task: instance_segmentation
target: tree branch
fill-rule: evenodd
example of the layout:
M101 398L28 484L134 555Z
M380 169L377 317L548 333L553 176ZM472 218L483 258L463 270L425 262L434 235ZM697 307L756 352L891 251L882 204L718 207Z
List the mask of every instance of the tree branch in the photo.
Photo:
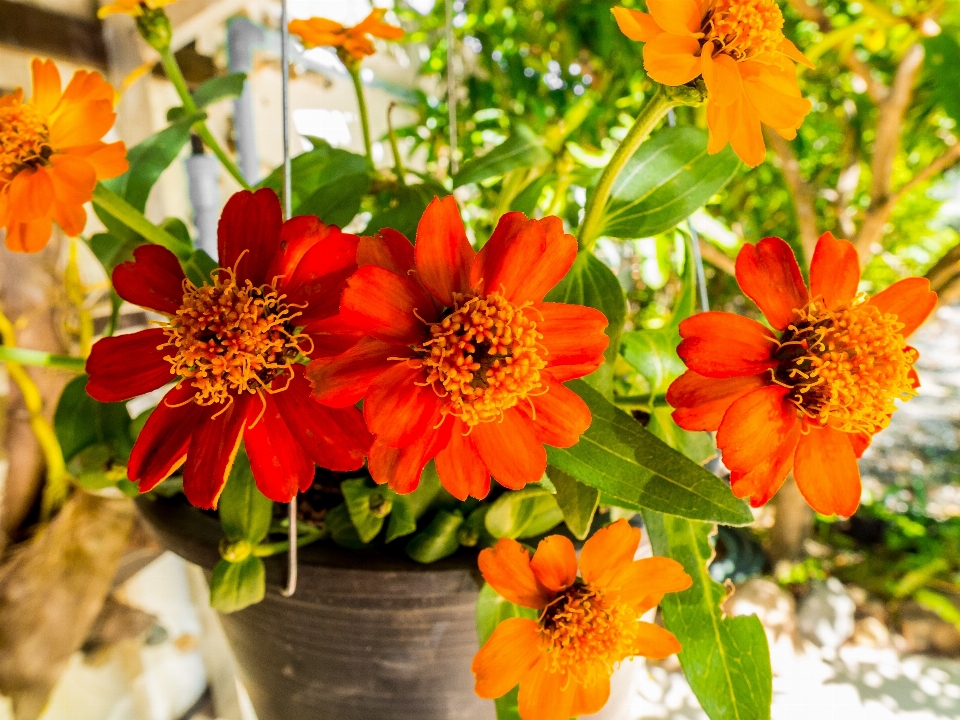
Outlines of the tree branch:
M718 269L732 276L735 276L735 261L718 248L700 237L699 242L700 253L703 259Z
M813 187L801 175L797 157L788 141L775 131L765 127L765 138L776 154L780 162L780 168L786 182L792 193L802 245L807 262L811 261L819 234L815 203L815 193Z
M931 289L936 292L941 293L960 279L960 243L952 248L927 272L925 276L931 283Z

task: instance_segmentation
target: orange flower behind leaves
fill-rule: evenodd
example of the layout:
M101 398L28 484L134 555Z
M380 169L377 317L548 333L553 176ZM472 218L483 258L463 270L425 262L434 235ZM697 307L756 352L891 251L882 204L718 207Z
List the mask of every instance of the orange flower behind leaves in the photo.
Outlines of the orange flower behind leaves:
M760 165L766 155L760 123L771 127L786 139L792 139L812 104L802 97L797 83L794 62L814 67L782 33L783 17L775 0L648 0L649 14L621 7L613 9L619 27L628 38L644 43L644 67L652 79L665 85L676 86L689 83L701 75L708 89L707 119L710 135L708 151L715 154L729 143L744 162L751 166Z
M113 0L115 1L100 8L98 12L98 18L102 19L111 15L118 14L125 14L134 17L139 17L144 15L144 11L157 10L176 1L177 0Z
M534 221L517 212L502 216L492 237L478 254L471 247L454 197L433 200L420 220L415 248L401 233L388 229L360 241L357 257L358 270L348 281L339 309L342 324L367 336L340 357L314 359L306 371L321 403L345 408L364 398L364 418L375 437L368 466L373 479L405 494L417 487L423 467L434 457L442 485L458 499L487 496L491 477L512 490L540 480L546 467L545 445L570 448L591 423L591 412L581 398L562 383L589 374L602 364L608 339L604 332L608 320L596 309L542 300L567 273L577 256L577 243L555 216Z
M519 712L522 720L563 720L600 711L610 695L610 676L620 662L636 655L660 659L682 650L674 634L656 625L639 620L642 615L659 604L666 593L687 590L693 581L676 560L660 557L634 560L641 532L622 519L596 532L584 545L578 562L573 543L558 534L542 540L532 558L519 542L502 538L493 548L482 551L478 562L484 578L505 600L539 611L539 619L513 618L501 622L473 660L472 670L476 677L476 692L481 698L499 698L519 684Z
M22 90L0 97L0 227L6 227L6 244L9 249L20 252L37 252L48 243L54 221L70 236L80 235L86 223L84 204L90 200L97 181L118 176L127 170L126 149L122 142L107 144L101 140L115 122L114 89L97 72L77 71L65 90L61 90L60 74L53 61L35 59L32 64L33 94L29 102L24 102Z
M744 245L737 258L736 277L741 288L758 306L776 333L757 321L724 312L701 313L681 322L678 353L689 369L670 386L667 395L676 423L687 430L717 431L716 442L731 473L732 491L758 508L774 495L792 469L800 491L812 508L823 515L851 516L859 505L861 486L857 461L876 433L888 425L897 400L912 396L920 383L913 367L919 353L905 341L931 314L938 299L925 278L904 279L871 298L857 292L861 271L854 246L827 233L820 238L811 263L809 291L790 247L780 238L766 238L755 245Z
M387 10L383 8L375 8L361 23L352 27L346 27L334 21L317 17L306 20L294 20L289 23L289 31L298 36L306 48L321 47L329 47L336 48L343 61L351 60L357 64L365 57L375 54L375 47L369 36L396 41L404 37L404 32L402 28L382 22Z

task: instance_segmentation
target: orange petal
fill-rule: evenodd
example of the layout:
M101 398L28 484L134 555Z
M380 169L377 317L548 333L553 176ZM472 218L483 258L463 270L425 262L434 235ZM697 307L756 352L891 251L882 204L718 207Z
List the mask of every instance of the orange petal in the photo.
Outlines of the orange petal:
M374 380L399 362L395 358L403 357L410 352L407 346L385 343L371 337L364 337L355 345L339 356L314 359L307 367L307 376L313 386L313 394L321 403L333 407L347 407L353 405L363 397Z
M536 220L529 220L520 212L511 212L501 217L492 236L476 256L471 266L470 285L488 292L502 292L507 299L517 302L513 295L525 276L546 252L546 236L543 227Z
M561 592L570 586L576 581L577 571L577 560L576 551L571 541L566 537L559 535L551 535L540 542L531 561L531 568L538 581L545 587L554 592Z
M75 146L67 149L63 154L73 157L81 158L90 164L94 169L98 180L110 179L119 176L128 170L129 166L126 156L127 151L124 143L120 141L109 144L98 142L82 146Z
M633 654L655 659L663 659L681 651L682 647L676 637L669 631L659 626L645 622L638 622L636 645Z
M592 418L589 408L579 396L554 379L550 373L542 370L541 375L546 391L532 398L533 412L528 412L528 408L521 406L524 413L531 417L539 442L559 448L573 447L591 424Z
M679 35L665 32L656 36L646 43L643 50L644 67L649 76L656 81L665 85L678 86L690 82L701 74L701 59L697 55L701 49L697 39L690 35Z
M752 168L761 164L766 156L766 150L762 134L760 116L757 110L748 98L744 97L740 105L740 110L735 123L731 126L730 145L743 162Z
M521 606L541 610L555 597L537 579L533 571L529 552L518 542L512 539L500 538L493 547L482 550L478 559L479 569L485 580L501 596L508 601Z
M860 277L859 256L853 244L845 240L838 240L828 231L820 237L816 246L811 263L810 272L810 291L813 298L821 297L826 306L831 309L851 300L856 296Z
M808 59L802 53L795 45L793 42L786 38L783 38L780 45L779 50L782 54L794 61L806 66L811 69L815 69L815 65Z
M685 571L680 563L670 558L662 557L653 557L632 561L612 580L609 589L619 595L623 601L643 611L656 606L666 593L683 591L692 586L692 579Z
M600 529L585 543L581 551L580 560L581 574L585 583L606 587L632 562L640 543L641 531L633 527L623 518Z
M430 424L441 403L432 387L423 383L423 369L410 367L407 363L399 362L379 376L370 386L364 399L363 414L368 428L381 442L394 447L402 447L411 443L424 434L432 430Z
M904 326L901 332L904 337L908 337L919 328L935 309L937 302L937 294L930 290L930 282L926 278L914 277L899 281L870 299L869 302L880 309L884 313L894 314ZM13 200L11 195L11 205Z
M708 98L706 117L709 134L708 143L708 154L715 154L721 151L730 141L734 128L739 120L742 108L742 97L738 96L730 106L723 106L712 98Z
M26 223L47 217L54 199L54 186L49 173L45 168L41 167L34 170L24 170L17 174L9 184L8 194L8 209L10 221Z
M46 217L27 222L18 222L12 221L7 225L6 246L10 251L32 253L37 252L45 247L49 241L52 233L53 225L51 218Z
M709 92L709 98L719 106L724 107L733 105L739 98L742 92L742 82L737 63L733 58L724 54L713 55L709 52L703 52L701 57L702 73L704 80Z
M861 432L859 433L851 433L847 435L853 448L855 455L858 459L862 457L865 452L869 447L872 441L872 435Z
M341 303L341 316L348 323L385 342L399 342L405 344L418 344L430 336L426 323L435 320L436 312L431 297L414 279L400 276L374 265L364 265L351 276L343 293Z
M490 489L490 473L479 454L471 438L467 433L468 428L461 420L456 419L452 428L450 441L446 447L438 453L435 459L436 469L442 486L456 498L463 501L469 496L481 499L486 497Z
M621 7L613 7L612 11L619 28L624 35L630 39L641 42L646 42L662 32L662 28L658 25L651 15L640 11Z
M534 429L532 421L515 407L503 412L501 421L481 422L474 427L471 437L485 464L495 479L503 486L512 489L519 489L530 483L537 482L541 479L546 468L546 452Z
M415 271L414 246L404 235L397 231L389 228L384 228L372 237L361 237L357 252L357 266L376 265L402 277L407 276L410 271Z
M449 195L442 199L434 198L424 213L417 228L415 251L416 263L421 281L445 307L453 307L453 293L461 293L469 290L470 270L475 254L467 238L464 225L455 198Z
M800 438L795 457L794 474L800 492L814 510L823 515L852 516L859 505L861 490L860 474L854 450L847 434L829 427L811 430Z
M752 375L719 379L704 377L689 369L671 384L667 392L666 399L669 404L677 409L673 414L674 421L682 428L693 431L714 431L718 429L725 412L734 401L751 391L759 388L766 384L768 379L765 375Z
M565 673L559 672L555 673L551 672L551 660L542 653L539 660L521 681L519 693L519 712L522 720L567 720L571 717L576 683Z
M61 98L61 78L56 64L50 59L43 61L36 57L31 64L33 80L33 87L31 103L41 115L48 117Z
M807 305L809 297L797 261L791 248L784 240L776 237L763 238L757 245L746 244L741 248L736 261L736 278L743 292L754 301L774 328L782 331L791 324L797 316L795 311Z
M770 357L776 346L776 340L772 332L755 320L724 312L704 312L686 319L679 326L680 335L683 339L677 349L677 353L690 369L704 377L721 378L739 376L758 375L776 366L777 362Z
M604 331L608 324L607 318L599 310L582 306L563 303L543 302L533 306L530 311L535 318L538 313L541 319L537 323L537 329L543 336L540 343L547 349L547 367L552 369L561 366L576 366L593 363L597 366L603 362L603 355L609 343L609 338ZM560 376L555 372L551 372L556 377Z
M796 448L801 436L802 424L798 422L787 434L784 440L770 457L746 472L731 471L731 488L734 495L740 498L748 498L752 507L759 507L766 504L779 490L787 476L793 468Z
M575 691L573 705L571 714L576 717L598 713L608 701L610 693L610 677L594 673L590 684L574 681Z
M418 487L425 465L439 453L449 442L452 422L439 422L442 418L438 410L431 422L431 428L413 443L402 448L394 448L376 439L369 451L368 469L373 480L379 484L386 484L398 494L408 494Z
M734 402L727 411L717 433L716 439L725 465L732 470L744 472L749 471L772 456L788 437L798 423L796 406L787 399L788 389L777 385L772 385L751 392Z
M647 0L647 7L656 24L666 32L681 35L695 34L699 35L701 30L702 12L699 0Z
M475 692L480 698L494 699L503 696L519 683L540 657L538 623L530 618L510 618L498 624L490 637L473 659L471 669L475 677Z

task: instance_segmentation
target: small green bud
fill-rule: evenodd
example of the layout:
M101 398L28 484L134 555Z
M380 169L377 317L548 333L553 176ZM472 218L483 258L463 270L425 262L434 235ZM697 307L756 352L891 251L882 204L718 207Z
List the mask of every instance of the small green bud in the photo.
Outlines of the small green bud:
M462 525L458 531L458 541L461 546L468 547L474 547L478 544L480 536L477 529L467 524Z
M169 50L172 37L172 26L163 8L144 8L142 14L137 17L136 22L138 30L141 35L149 45L160 52Z
M248 558L251 554L253 550L253 545L244 539L230 544L225 537L220 544L219 550L222 557L229 562L234 563L240 562Z
M392 507L392 501L382 493L378 492L373 492L369 497L368 503L371 514L379 518L383 518L390 514Z

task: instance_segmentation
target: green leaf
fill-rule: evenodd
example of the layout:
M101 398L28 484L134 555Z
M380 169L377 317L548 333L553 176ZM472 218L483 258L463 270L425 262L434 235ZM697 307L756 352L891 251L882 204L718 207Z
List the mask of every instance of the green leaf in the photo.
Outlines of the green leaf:
M419 563L430 563L451 555L459 548L458 531L464 520L463 516L460 512L439 510L428 526L414 536L407 544L405 549L408 556Z
M197 250L192 253L190 257L186 262L182 263L185 274L198 287L210 282L211 278L211 273L218 268L218 263L214 260L203 250Z
M621 342L621 352L624 358L649 384L652 396L661 396L665 394L670 384L687 369L676 353L676 348L680 341L679 333L675 326L667 326L662 328L631 331L624 333Z
M960 96L957 92L957 88L960 84L960 44L953 34L945 32L936 36L925 38L923 42L926 50L926 73L932 81L935 97L949 117L960 125Z
M465 162L453 179L455 188L470 183L477 183L492 177L503 175L513 170L544 165L552 160L552 155L546 148L542 139L525 125L518 123L513 128L511 134L505 141L482 156Z
M343 176L336 182L322 185L315 192L300 203L296 211L296 215L315 215L325 224L343 227L350 223L359 211L363 198L369 190L372 179L367 171Z
M255 545L263 540L268 533L272 517L273 502L262 494L257 487L246 454L242 451L238 453L229 477L220 497L218 505L219 515L224 533L227 539L232 542L243 540Z
M586 484L598 489L617 504L620 500L626 508L645 508L693 519L735 525L752 522L753 517L745 503L734 497L727 484L647 431L631 417L607 400L598 392L582 381L573 381L567 385L584 399L592 412L592 424L576 445L568 449L547 447L549 463Z
M374 539L383 527L385 521L383 517L378 517L371 512L370 501L371 495L382 492L378 489L371 487L364 478L342 481L341 488L350 518L362 543L368 543Z
M528 216L532 216L546 187L558 180L556 174L548 174L539 176L526 185L513 199L510 204L510 210L523 213Z
M573 477L553 467L548 466L547 472L556 488L556 500L563 514L563 518L567 527L574 536L584 541L589 533L592 522L600 500L600 491L580 482Z
M325 529L329 531L332 538L337 544L350 549L362 549L367 546L360 538L352 521L346 504L341 504L332 509L326 516L324 522Z
M202 83L193 93L193 98L198 108L204 108L221 100L238 97L242 94L247 75L242 72L236 72L213 78Z
M487 641L498 624L507 619L520 617L536 620L538 611L516 605L505 600L488 584L483 585L477 602L476 619L479 642L481 646ZM516 687L511 692L495 701L497 720L520 720L518 705L518 693Z
M392 509L389 515L389 520L384 542L389 543L398 538L414 533L417 527L413 509L406 496L397 495L395 492L392 496Z
M500 496L491 506L485 517L485 527L493 537L514 539L539 535L556 526L563 518L563 514L554 495L541 487L530 487L517 491L509 491Z
M673 420L671 415L672 409L668 407L657 407L652 410L650 420L647 425L647 430L665 442L671 447L681 452L688 458L701 466L716 455L716 450L713 439L709 433L689 431L680 428Z
M707 131L692 127L663 128L646 141L629 161L615 183L607 206L601 235L629 239L650 237L671 229L703 205L732 179L740 167L740 161L729 146L715 155L707 154Z
M223 560L219 561L213 570L210 586L210 603L213 608L224 613L232 613L262 601L265 594L265 568L261 558L251 555L239 562L233 563Z
M935 613L944 621L952 624L960 631L960 609L947 597L931 590L921 588L914 593L913 598L918 604Z
M377 207L364 231L364 235L371 235L386 227L393 228L413 241L420 220L428 204L436 197L443 197L449 194L441 185L433 182L410 185L401 185L389 192L382 192L377 200Z
M95 400L86 393L87 375L80 375L69 382L61 393L54 415L54 430L62 450L64 461L68 463L82 451L94 445L103 445L108 453L103 463L119 458L125 463L131 449L130 430L131 419L124 403L102 403Z
M644 510L643 515L655 554L672 558L681 563L693 579L693 587L679 593L668 593L660 603L666 627L677 636L683 648L678 656L687 679L708 716L713 720L769 720L772 697L772 676L767 639L757 616L725 617L720 606L727 595L727 589L712 579L707 568L714 554L709 537L714 528L709 524Z

